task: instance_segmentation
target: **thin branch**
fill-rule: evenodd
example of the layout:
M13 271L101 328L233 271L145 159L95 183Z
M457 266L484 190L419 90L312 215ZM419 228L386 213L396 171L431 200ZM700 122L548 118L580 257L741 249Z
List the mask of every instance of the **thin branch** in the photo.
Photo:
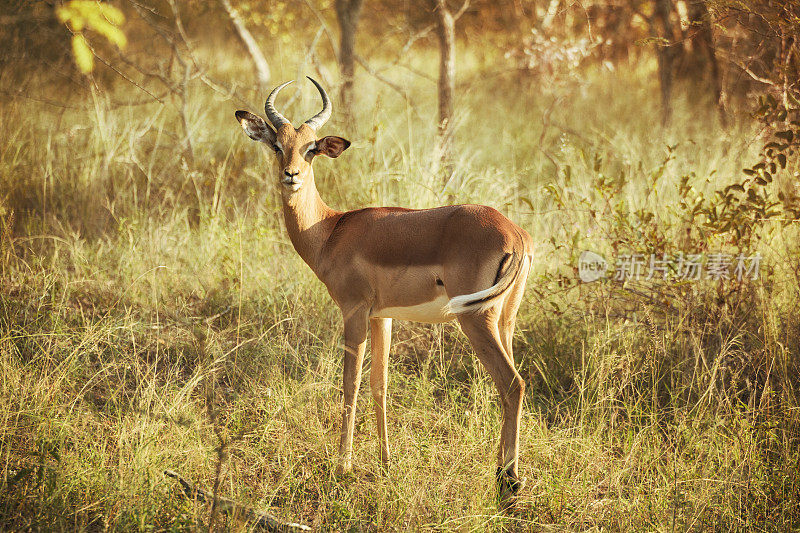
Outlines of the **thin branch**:
M55 100L48 99L32 96L25 91L20 90L16 91L9 91L9 90L0 88L0 93L13 98L22 98L46 104L48 105L65 109L72 109L87 110L87 106L75 106L55 101Z
M404 99L409 100L407 92L401 87L385 77L378 72L371 68L364 58L356 53L355 57L356 61L371 75L391 88L400 94Z
M246 97L242 95L233 87L229 87L211 77L206 72L201 72L199 78L204 84L217 93L227 99L236 99L240 104L249 105L250 103Z
M163 105L165 103L162 99L149 91L141 85L136 82L123 73L103 58L94 52L92 48L95 57L101 62L125 80L139 89Z
M315 50L321 36L325 31L325 27L320 27L310 45L309 46L305 63L311 63L324 84L326 86L332 86L334 83L330 76L330 72L320 62Z
M245 46L250 56L255 68L258 82L263 90L268 87L270 79L270 67L260 47L242 19L238 12L232 5L229 0L219 0L229 17L239 38Z
M458 20L466 11L469 8L470 4L470 0L464 0L463 4L462 5L459 9L453 16L454 22L458 21Z
M311 531L310 527L301 524L283 522L268 514L261 512L230 499L213 495L188 481L172 470L165 470L163 475L175 479L180 485L187 498L193 500L197 500L214 505L225 514L240 516L253 523L257 527L273 532L280 532Z
M189 54L196 72L191 79L198 78L210 88L219 94L227 98L235 98L241 103L248 104L247 100L234 89L212 78L197 62L194 56L192 49L179 18L176 5L172 4L173 8L173 12L176 18L176 25ZM167 28L161 27L157 22L149 20L145 15L141 6L133 0L129 0L143 21L155 31L164 41L168 45L173 49L173 56L185 68L186 62L182 57L178 46L174 38L170 35L171 31ZM158 78L173 91L179 90L177 84L173 84L168 81L162 76L151 73L147 74ZM163 16L154 12L155 16Z
M177 85L173 81L166 77L162 73L155 71L146 69L139 64L129 59L126 55L119 53L116 58L137 71L142 75L149 78L152 78L162 83L169 93L171 93L177 90Z
M389 69L399 64L402 59L406 57L408 52L416 41L428 35L436 26L435 24L431 24L421 30L410 36L405 44L392 62L390 62L375 71L379 73Z
M728 56L728 60L747 74L754 80L759 82L765 84L769 85L777 89L780 87L773 81L758 75L750 69L747 65L731 56Z
M144 5L134 0L128 0L130 4L131 4L137 8L151 12L155 16L160 17L166 20L166 17L158 12L155 8L150 6Z
M325 32L332 50L336 63L339 63L339 53L335 37L333 33L325 20L316 8L311 4L309 0L304 0L304 3L315 16L319 21Z
M410 36L405 45L401 49L396 59L393 64L398 63L407 53L416 41L426 36L435 29L436 25L434 24L430 24L421 30Z
M201 73L204 69L201 68L195 56L193 48L189 41L189 39L183 25L178 5L175 2L175 0L169 0L169 2L173 12L175 20L175 25L179 35L193 64L194 69ZM176 48L176 54L178 54L177 46Z
M91 51L93 56L110 69L119 76L132 85L147 94L155 100L162 104L164 103L161 99L133 80L111 64L98 54L90 42L88 45Z
M402 63L397 65L398 67L402 68L419 77L429 81L433 83L437 83L437 79L432 76L409 65L403 64Z

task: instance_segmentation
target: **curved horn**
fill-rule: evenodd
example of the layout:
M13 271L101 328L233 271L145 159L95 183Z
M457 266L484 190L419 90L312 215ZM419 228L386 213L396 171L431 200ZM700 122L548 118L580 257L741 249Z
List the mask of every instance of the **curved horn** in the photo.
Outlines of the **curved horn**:
M265 112L268 119L275 128L277 130L280 126L291 123L287 119L276 110L274 106L274 101L279 91L289 84L293 82L293 79L280 85L273 89L266 99L265 108Z
M304 122L315 131L325 124L332 114L332 108L330 100L326 92L318 82L312 78L307 76L307 77L317 88L321 96L323 103L323 109L311 118Z

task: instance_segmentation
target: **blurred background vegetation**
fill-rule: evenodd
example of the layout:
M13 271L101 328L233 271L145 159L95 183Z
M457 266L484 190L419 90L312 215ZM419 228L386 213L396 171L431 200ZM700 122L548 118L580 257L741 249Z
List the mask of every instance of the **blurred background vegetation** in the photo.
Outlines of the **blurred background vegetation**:
M296 0L156 0L0 2L0 441L0 526L7 530L240 530L251 526L184 499L162 472L168 467L242 503L324 530L788 530L800 528L800 317L799 163L800 123L800 2L765 0ZM353 477L338 480L333 473L340 407L340 318L323 287L297 256L284 233L269 155L244 138L232 115L237 108L259 112L271 86L309 74L337 98L325 134L344 135L354 144L339 160L315 162L319 192L334 209L393 204L421 208L455 202L495 206L530 232L536 243L536 259L514 339L517 366L528 384L521 440L521 472L529 481L514 512L499 513L492 479L499 413L493 386L455 325L395 324L390 376L389 424L394 464L381 474L368 394L359 403ZM762 257L759 279L577 280L577 257L588 248L612 260L624 254L728 253ZM284 89L277 107L296 124L319 110L319 96L307 82Z

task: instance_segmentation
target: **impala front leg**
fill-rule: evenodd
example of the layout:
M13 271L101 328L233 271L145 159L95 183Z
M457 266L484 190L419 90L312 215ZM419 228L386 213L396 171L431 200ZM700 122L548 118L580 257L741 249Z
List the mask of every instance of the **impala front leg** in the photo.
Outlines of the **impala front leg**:
M359 309L354 311L347 312L343 311L344 319L344 347L343 390L344 394L343 411L339 452L339 464L337 468L338 475L352 471L352 447L357 399L361 378L362 366L366 344L368 313L363 310Z
M388 359L391 341L391 332L392 318L387 318L370 318L371 328L372 357L370 377L370 386L374 404L378 436L380 443L379 455L381 464L384 468L388 466L389 460L389 451L386 418L386 401L388 370Z

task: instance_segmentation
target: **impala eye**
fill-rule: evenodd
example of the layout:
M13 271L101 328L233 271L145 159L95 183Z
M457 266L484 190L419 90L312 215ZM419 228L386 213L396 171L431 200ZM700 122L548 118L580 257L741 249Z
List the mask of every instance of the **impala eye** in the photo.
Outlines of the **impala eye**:
M272 147L272 149L277 153L275 154L281 153L282 150L281 149L277 144L273 144Z
M316 155L317 153L317 148L316 144L313 144L306 152L306 156L312 155Z

